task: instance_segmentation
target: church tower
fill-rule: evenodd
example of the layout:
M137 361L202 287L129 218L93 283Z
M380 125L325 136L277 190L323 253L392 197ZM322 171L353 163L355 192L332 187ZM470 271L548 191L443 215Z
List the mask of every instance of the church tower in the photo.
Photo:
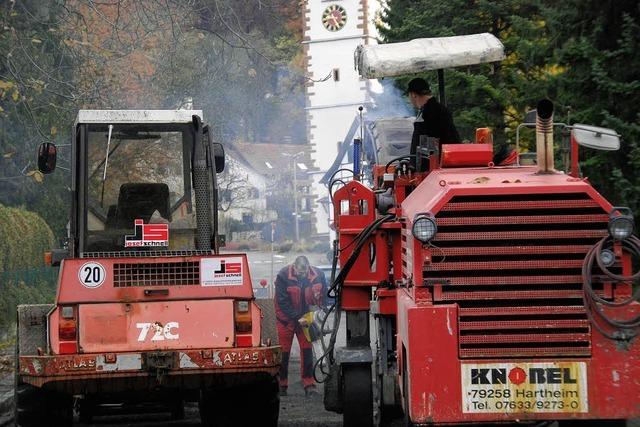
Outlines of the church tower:
M321 235L329 235L328 199L328 191L325 185L318 182L333 163L338 153L338 147L343 141L358 112L358 107L362 105L366 108L370 100L371 85L377 82L361 79L354 67L354 53L358 45L377 44L377 33L374 21L381 8L380 0L303 0L305 22L303 45L306 58L306 75L310 78L306 85L306 101L307 135L311 148L315 168L320 170L314 174L313 192L317 199L314 210L317 232Z

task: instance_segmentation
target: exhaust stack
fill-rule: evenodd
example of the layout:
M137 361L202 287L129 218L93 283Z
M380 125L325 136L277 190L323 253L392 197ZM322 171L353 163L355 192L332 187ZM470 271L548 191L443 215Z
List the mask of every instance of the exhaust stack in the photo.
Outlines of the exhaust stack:
M537 157L538 173L546 174L555 172L554 165L554 152L553 129L553 104L549 99L544 99L538 102L537 107L536 132L536 151Z

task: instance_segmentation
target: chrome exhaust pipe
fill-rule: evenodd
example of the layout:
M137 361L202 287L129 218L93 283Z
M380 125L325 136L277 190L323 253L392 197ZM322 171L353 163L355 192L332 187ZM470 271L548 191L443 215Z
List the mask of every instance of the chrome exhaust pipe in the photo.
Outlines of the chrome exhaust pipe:
M553 129L553 113L554 109L553 104L549 99L543 99L537 103L536 134L536 153L537 157L538 173L545 174L555 172L554 165L554 152Z

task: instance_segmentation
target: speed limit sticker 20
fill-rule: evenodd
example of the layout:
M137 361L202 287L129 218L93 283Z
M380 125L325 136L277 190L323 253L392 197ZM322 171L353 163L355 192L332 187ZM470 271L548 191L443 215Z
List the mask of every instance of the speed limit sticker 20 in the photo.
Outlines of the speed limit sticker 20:
M100 287L103 283L106 277L106 271L104 267L99 263L95 262L87 262L81 266L78 272L78 276L80 283L84 286L88 288L96 288Z
M581 413L588 412L588 395L586 362L559 362L555 363L511 363L461 364L462 396L463 413Z

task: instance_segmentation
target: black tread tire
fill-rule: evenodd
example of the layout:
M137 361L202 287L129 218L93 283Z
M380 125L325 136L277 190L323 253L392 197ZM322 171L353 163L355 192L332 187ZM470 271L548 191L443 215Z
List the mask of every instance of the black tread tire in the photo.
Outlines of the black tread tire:
M20 383L16 385L14 393L15 401L15 425L18 427L33 427L45 425L53 425L61 427L71 427L73 424L73 400L71 396L64 394L41 389L28 384Z
M14 391L14 425L17 427L37 427L45 425L49 425L61 427L71 427L73 424L73 396L40 388L22 382L19 373L20 366L19 362L20 348L19 317L17 314L16 319L16 339L15 348Z
M343 423L344 427L367 426L373 426L373 384L370 364L355 364L353 365L342 365L343 400L344 404Z

